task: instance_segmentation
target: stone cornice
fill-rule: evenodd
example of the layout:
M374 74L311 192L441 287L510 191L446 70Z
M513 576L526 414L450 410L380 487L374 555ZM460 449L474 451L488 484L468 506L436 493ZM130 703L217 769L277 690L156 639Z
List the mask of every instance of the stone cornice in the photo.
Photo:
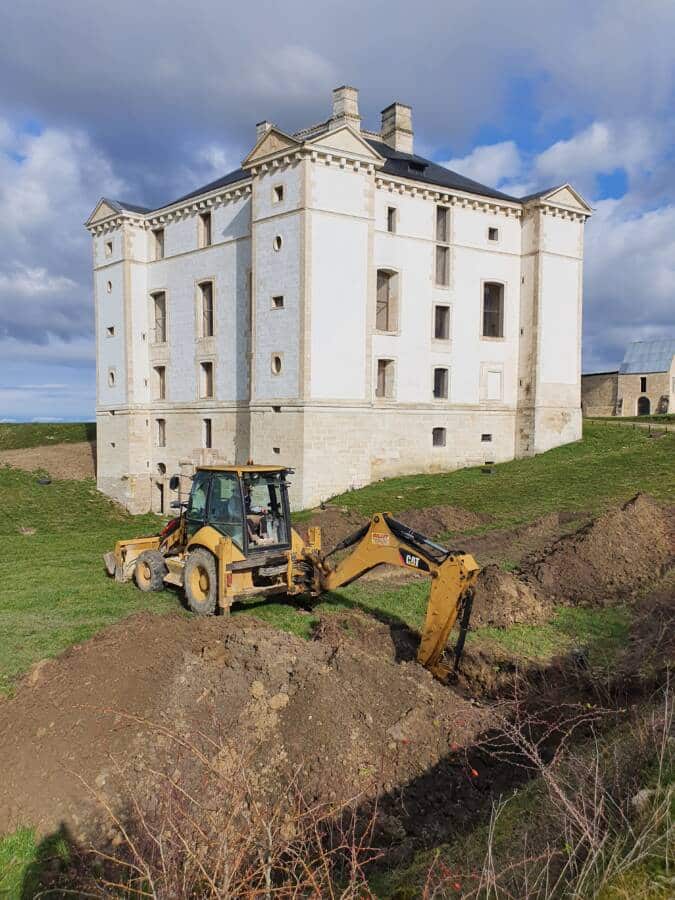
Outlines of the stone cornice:
M495 198L483 197L440 186L428 185L417 182L384 175L377 175L375 182L377 189L400 194L408 194L414 197L418 196L435 202L463 208L469 208L518 218L522 216L522 205L516 201L506 201Z
M196 197L190 198L144 214L134 213L124 210L120 213L86 227L92 235L98 235L114 231L126 224L146 230L156 228L174 221L192 216L240 199L251 194L251 179L247 179Z

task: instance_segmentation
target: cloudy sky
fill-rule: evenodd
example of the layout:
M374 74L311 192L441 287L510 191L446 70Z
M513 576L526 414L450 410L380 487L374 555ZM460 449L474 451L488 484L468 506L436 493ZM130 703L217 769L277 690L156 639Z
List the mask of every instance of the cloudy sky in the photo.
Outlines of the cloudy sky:
M396 99L413 105L416 151L465 174L516 195L570 180L595 207L586 242L584 370L596 371L617 366L627 340L675 333L675 2L668 0L420 0L414 2L258 2L251 6L219 0L115 0L107 5L84 0L2 0L0 11L0 419L92 418L94 407L94 359L90 240L82 224L101 195L156 206L236 167L253 144L254 123L267 117L288 132L326 117L332 88L345 82L359 87L364 126L377 128L380 110Z

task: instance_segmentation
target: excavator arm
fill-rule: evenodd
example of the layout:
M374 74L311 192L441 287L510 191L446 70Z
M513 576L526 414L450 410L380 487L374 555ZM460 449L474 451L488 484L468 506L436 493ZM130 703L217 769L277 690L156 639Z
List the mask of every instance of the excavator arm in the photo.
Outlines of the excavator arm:
M444 680L450 673L449 667L441 661L451 630L461 615L460 634L455 651L455 667L459 661L468 627L474 585L479 569L473 557L466 553L446 549L397 521L386 513L376 513L367 525L338 544L330 553L323 556L318 551L315 558L318 565L321 591L335 590L354 581L378 565L385 564L416 570L431 577L431 589L417 657L418 662L428 668L435 676ZM353 546L352 551L333 567L328 561L329 556Z

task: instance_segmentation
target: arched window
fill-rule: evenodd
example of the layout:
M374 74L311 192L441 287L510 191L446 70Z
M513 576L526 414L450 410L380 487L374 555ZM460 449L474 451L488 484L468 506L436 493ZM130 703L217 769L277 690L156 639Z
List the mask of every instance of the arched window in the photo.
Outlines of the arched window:
M504 287L502 284L487 282L484 284L483 303L482 328L482 336L492 338L502 338L504 335Z

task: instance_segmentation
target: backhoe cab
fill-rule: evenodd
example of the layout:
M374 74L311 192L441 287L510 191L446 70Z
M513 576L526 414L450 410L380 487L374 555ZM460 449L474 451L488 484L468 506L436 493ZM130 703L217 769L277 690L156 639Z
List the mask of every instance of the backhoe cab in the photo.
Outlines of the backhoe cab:
M428 575L433 581L417 659L438 677L445 678L451 669L441 661L452 626L461 614L461 630L455 653L455 667L459 662L469 618L474 583L479 570L472 556L444 548L386 515L377 512L368 524L326 553L322 553L320 528L310 528L307 542L291 527L287 477L293 472L285 467L243 466L198 466L187 503L176 503L181 511L158 535L117 542L114 551L104 555L107 572L121 582L133 578L142 591L161 590L167 584L183 589L188 608L199 616L228 611L233 602L251 597L281 595L315 597L350 583L377 565L386 564L409 568ZM332 566L328 557L341 552L340 562Z

